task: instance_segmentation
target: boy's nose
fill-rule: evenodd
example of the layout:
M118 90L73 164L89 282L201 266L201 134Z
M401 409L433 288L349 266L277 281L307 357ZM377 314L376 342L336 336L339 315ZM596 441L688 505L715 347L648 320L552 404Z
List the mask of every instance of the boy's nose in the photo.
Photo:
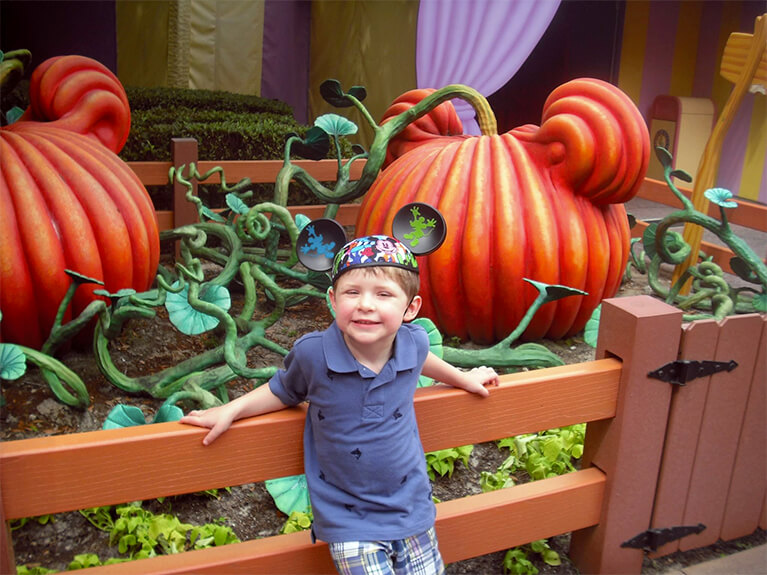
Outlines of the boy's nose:
M374 299L372 295L367 293L363 293L359 299L359 307L362 309L372 309L374 306Z

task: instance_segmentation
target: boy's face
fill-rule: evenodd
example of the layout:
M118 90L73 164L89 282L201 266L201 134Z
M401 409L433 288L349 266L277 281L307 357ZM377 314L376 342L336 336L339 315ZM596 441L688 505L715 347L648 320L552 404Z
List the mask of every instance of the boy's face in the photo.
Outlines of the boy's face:
M388 339L392 341L403 321L410 321L416 317L423 301L417 295L411 301L399 283L386 273L380 273L382 267L373 273L370 268L359 268L350 270L341 276L329 293L330 302L336 315L336 321L349 346L372 345L383 342Z

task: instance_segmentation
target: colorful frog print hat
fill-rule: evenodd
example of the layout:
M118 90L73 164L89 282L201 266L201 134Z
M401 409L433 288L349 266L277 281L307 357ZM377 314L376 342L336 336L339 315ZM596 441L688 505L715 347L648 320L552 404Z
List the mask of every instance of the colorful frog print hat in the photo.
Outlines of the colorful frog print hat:
M394 217L392 235L373 235L356 238L347 243L343 227L334 220L323 218L311 222L304 227L299 236L296 249L299 261L310 270L330 273L332 284L345 272L355 267L392 266L407 269L418 273L418 264L415 256L428 254L441 247L446 235L446 226L443 216L434 207L424 203L411 203L400 209Z

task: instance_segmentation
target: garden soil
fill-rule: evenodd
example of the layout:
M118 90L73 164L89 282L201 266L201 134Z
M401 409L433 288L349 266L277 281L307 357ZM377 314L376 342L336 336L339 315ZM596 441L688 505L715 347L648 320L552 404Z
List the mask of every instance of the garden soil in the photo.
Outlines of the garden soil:
M67 351L59 358L86 382L91 398L91 405L85 410L70 408L57 401L37 371L31 368L20 380L2 383L6 404L0 411L0 438L5 441L50 435L73 433L100 429L109 411L118 403L140 406L149 420L163 401L146 396L129 395L110 384L99 371L90 351ZM242 541L277 534L287 519L277 508L261 483L220 489L217 494L194 494L144 502L144 507L157 513L164 512L176 514L181 521L199 525L221 521L230 526ZM115 546L109 546L108 533L96 529L78 512L56 514L45 525L33 519L12 532L18 565L35 565L64 570L76 554L95 553L103 560L119 555ZM130 375L155 372L202 352L216 343L203 336L188 337L173 329L160 309L157 320L133 320L110 347L116 365ZM493 443L476 445L466 467L458 463L452 477L436 478L434 495L443 501L480 492L479 479L482 471L494 472L508 455ZM299 335L326 327L331 318L323 301L311 300L290 308L282 319L266 333L269 338L288 349ZM765 532L761 530L748 537L654 560L645 559L642 574L658 574L741 550L766 541ZM504 551L449 565L448 574L503 574ZM594 351L579 336L568 340L541 342L569 364L594 360ZM560 566L550 566L530 555L541 574L578 574L567 558L569 534L549 539L550 546L559 552L563 560ZM619 296L650 294L644 277L636 275L622 286ZM249 366L281 365L281 356L260 350L249 355ZM229 384L230 396L237 397L252 388L247 381L235 380Z

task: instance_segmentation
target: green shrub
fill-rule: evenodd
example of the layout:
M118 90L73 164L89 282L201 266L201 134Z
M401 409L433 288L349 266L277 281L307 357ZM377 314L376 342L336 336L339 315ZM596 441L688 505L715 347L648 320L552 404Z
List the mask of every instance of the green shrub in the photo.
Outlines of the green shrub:
M291 108L283 102L254 96L217 91L165 88L126 88L131 110L131 128L128 140L119 155L124 161L171 161L171 138L193 138L198 141L198 159L208 161L241 160L281 160L284 156L284 147L287 135L293 133L303 137L310 126L297 123L293 117ZM225 208L224 197L217 185L201 185L198 192L205 205L211 208ZM307 190L296 184L290 184L289 205L323 204ZM148 189L157 209L172 209L172 187L167 185ZM273 200L274 183L253 184L252 204ZM352 156L351 143L341 137L341 149L344 157Z
M258 160L282 158L286 133L294 132L302 135L309 128L294 121L291 108L283 102L247 95L216 91L163 88L126 88L131 109L131 132L119 157L127 161L170 161L170 138L189 137L198 140L200 160Z

